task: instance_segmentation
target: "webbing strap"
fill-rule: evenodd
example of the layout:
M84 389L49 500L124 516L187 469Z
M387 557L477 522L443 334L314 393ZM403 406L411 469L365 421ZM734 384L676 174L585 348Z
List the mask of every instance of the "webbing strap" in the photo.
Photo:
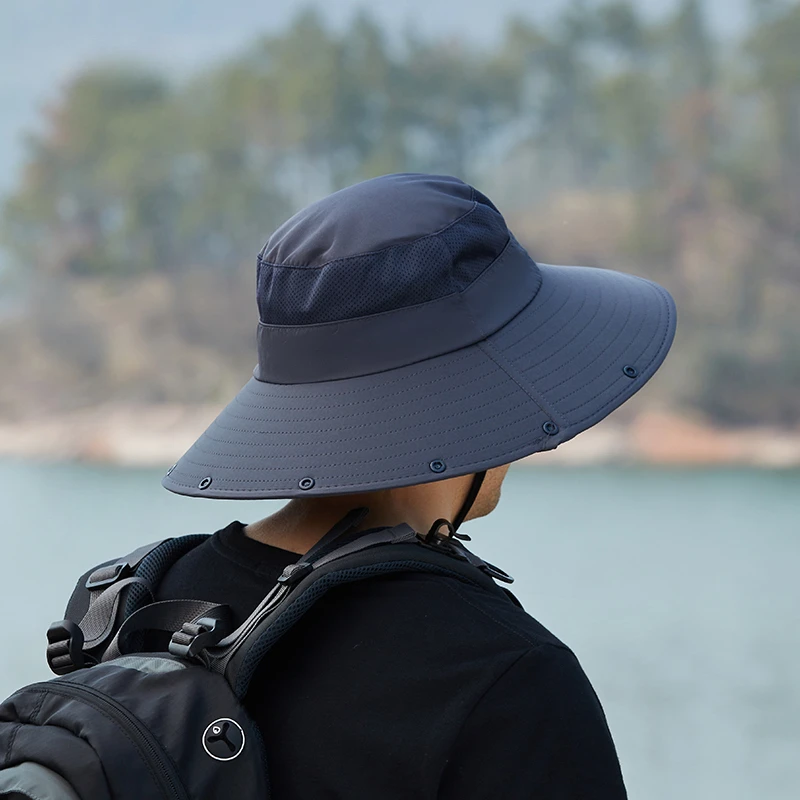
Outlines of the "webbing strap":
M110 633L114 626L118 613L120 600L124 592L134 585L139 585L151 596L151 589L143 579L136 577L128 577L113 583L102 591L96 593L86 614L80 622L79 627L84 635L85 649L89 649L101 643Z
M122 558L97 568L90 574L85 585L89 593L89 608L78 624L84 638L83 650L87 651L101 646L111 637L118 622L121 598L128 595L131 591L136 591L139 601L152 597L152 588L144 579L131 575L147 556L163 544L166 540L159 540L148 544L141 546Z
M137 548L126 556L100 565L80 579L70 599L64 620L52 624L48 632L47 660L52 670L58 674L66 674L78 668L96 663L102 656L124 619L144 603L152 601L156 583L163 571L179 557L206 538L198 535L164 539Z
M134 571L144 559L148 555L167 540L161 540L139 547L126 556L110 563L99 566L92 572L86 582L86 588L90 590L100 589Z
M313 563L314 568L319 568L342 557L360 552L376 545L393 544L416 541L418 537L416 531L407 524L401 524L392 528L379 531L356 539L317 559Z
M446 576L501 594L507 600L505 593L480 569L443 551L439 552L420 543L398 541L391 547L377 546L339 557L332 554L328 563L312 570L296 586L288 587L285 593L277 596L271 606L262 609L261 617L253 625L235 632L232 645L226 640L208 651L208 664L212 670L223 674L236 695L242 699L246 694L252 677L259 664L271 649L324 594L335 586L375 577L403 572L424 572Z
M380 545L417 541L417 533L408 525L404 523L392 528L387 528L346 541L342 546L335 547L335 541L343 537L356 523L351 521L351 525L333 529L330 533L336 532L336 536L331 537L324 547L314 546L300 561L288 566L278 580L282 584L294 584L312 571L341 558ZM357 509L365 513L368 509Z
M303 557L302 562L311 563L317 560L335 547L337 541L360 524L369 513L369 509L365 507L358 507L350 511L329 530Z
M189 623L206 616L229 616L229 606L212 602L193 600L169 600L149 604L141 608L124 621L102 658L103 663L124 654L132 634L142 631L164 631L172 633L181 630L185 622Z

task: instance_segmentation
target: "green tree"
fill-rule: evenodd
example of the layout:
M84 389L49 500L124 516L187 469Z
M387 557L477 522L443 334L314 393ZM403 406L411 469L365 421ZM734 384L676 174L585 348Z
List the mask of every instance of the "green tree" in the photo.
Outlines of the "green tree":
M20 187L7 201L4 218L6 238L20 260L50 269L81 273L125 270L151 267L160 253L160 241L155 231L143 231L135 211L147 194L154 205L163 204L165 188L155 176L165 170L173 154L162 138L162 132L170 130L169 88L162 78L133 68L97 69L85 72L68 85L60 101L47 112L45 131L29 138L29 162ZM143 142L159 139L159 146L152 148L153 160L142 159Z
M615 67L606 75L599 78L597 86L598 105L604 133L625 182L630 186L641 188L649 186L663 155L663 135L662 100L659 96L660 88L654 74L656 70L656 42L632 3L627 0L617 0L600 7L596 13L596 37L611 53Z
M712 172L715 149L715 126L716 98L714 93L716 72L715 55L715 44L710 34L703 0L680 0L675 16L664 32L669 65L669 105L667 111L667 120L675 154L672 171L676 194L682 197L687 210L695 210L705 207L708 201L708 180Z
M779 191L779 202L771 206L778 212L770 217L795 235L800 237L800 45L800 4L785 4L771 3L757 6L761 11L758 25L747 39L746 52L752 60L755 86L765 105L774 147L772 151L762 154L770 173L770 182Z

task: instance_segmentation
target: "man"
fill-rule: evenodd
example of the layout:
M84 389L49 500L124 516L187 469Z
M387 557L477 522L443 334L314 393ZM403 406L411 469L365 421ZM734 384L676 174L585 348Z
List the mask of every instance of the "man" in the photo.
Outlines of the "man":
M665 359L675 331L674 304L664 289L638 278L598 269L536 265L510 233L500 213L484 195L453 177L391 174L342 190L298 213L276 231L258 257L258 364L253 378L164 479L165 487L180 494L222 498L292 498L281 511L252 525L233 523L177 562L160 587L160 600L190 596L229 604L241 622L283 571L354 507L370 508L360 528L369 530L406 522L423 534L436 524L453 533L463 520L487 514L496 506L508 464L534 452L551 449L601 420L641 388ZM624 798L625 793L615 751L599 702L572 652L506 596L438 575L406 573L357 582L334 590L291 630L269 655L252 684L247 703L264 736L275 798ZM547 498L531 497L531 516Z

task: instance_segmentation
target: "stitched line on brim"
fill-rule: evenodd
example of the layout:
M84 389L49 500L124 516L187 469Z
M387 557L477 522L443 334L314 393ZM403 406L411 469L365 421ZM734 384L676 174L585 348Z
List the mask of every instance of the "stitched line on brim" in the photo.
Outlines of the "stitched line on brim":
M429 403L439 397L451 394L453 390L452 383L454 376L449 375L445 377L449 384L442 391L426 393L423 397L413 397L401 403L396 402L397 392L379 396L374 393L358 401L338 404L325 403L323 410L329 410L371 405L385 401L391 402L395 408L423 401ZM238 406L272 412L281 411L307 411L315 413L320 411L320 403L310 404L306 406L274 406L266 404L262 406L244 402L242 398L235 398L233 402ZM461 383L462 387L485 381L489 374L484 364L478 363L459 374L464 375L481 368L481 374L475 378ZM433 383L424 382L419 384L414 384L413 389L416 394ZM315 416L313 421L339 420L342 416L320 417ZM386 384L380 384L373 388L382 390ZM324 401L324 398L314 397L315 400Z
M659 306L659 318L653 332L644 348L635 356L631 356L631 360L638 361L643 353L647 352L653 342L658 334L663 313L663 306ZM594 400L611 387L607 386L589 399L571 408L565 413L569 414L581 408ZM559 399L560 404L569 398L597 382L603 373L590 381L586 386L576 389ZM648 315L643 313L640 319L639 325L634 336L630 338L631 344L635 343L638 339L643 329ZM615 383L619 383L627 388L629 384L630 379L624 379L620 377ZM635 383L631 387L634 391L638 390ZM649 366L649 364L641 371L644 372ZM622 389L621 395L625 393L625 389ZM633 303L631 303L631 310L633 307Z
M584 333L597 316L600 309L599 304L595 313L589 321L573 338L569 343L535 364L522 368L521 372L526 375L568 347L574 345L578 337ZM633 310L633 305L628 294L629 306L625 320L613 340L596 355L593 361L603 356L613 345L625 330ZM605 332L613 321L619 304L619 297L615 295L614 305L610 312L609 316L602 328L593 333L593 341ZM537 381L543 381L551 375L569 365L569 361L562 360L561 364L543 375L536 375ZM574 375L555 385L548 388L548 394L552 393L554 389L572 379Z
M596 363L609 350L619 337L624 330L630 317L631 309L629 305L629 312L618 333L610 343L600 350L597 354L592 357L592 363ZM552 369L543 375L536 375L537 382L542 382L552 375L571 366L571 361L562 361L560 365ZM616 297L614 307L604 325L599 331L594 332L592 339L594 343L600 335L606 331L613 321L618 303L618 299ZM574 371L574 366L573 371L569 376L558 383L548 387L546 392L550 395L559 387L579 377ZM521 372L525 375L535 367L524 367ZM589 350L592 344L584 349Z
M527 358L538 349L559 336L565 330L579 317L583 309L587 305L588 296L587 287L583 285L584 294L579 306L568 318L564 319L563 324L549 335L547 338L540 342L536 342L532 348L517 356L513 359L509 359L509 363L516 365L517 361ZM546 325L546 323L542 323L521 341L532 338L536 332ZM545 361L567 347L572 343L572 338L558 350L542 361ZM600 306L599 301L594 313L587 324L588 325L599 312ZM572 292L559 310L559 314L572 297Z
M525 455L539 451L529 449L546 438L540 435L512 451L507 456L499 457L491 460L499 465L512 462ZM359 487L385 483L385 477L376 480L366 481L354 481L349 483L335 484L325 484L325 490L334 489ZM292 484L288 485L280 478L266 478L262 480L237 480L237 483L283 483L287 490L294 492L296 487ZM466 452L458 455L464 456L501 446L509 442L518 441L520 437L515 436L508 439ZM431 472L422 470L408 473L399 480L417 480L422 477L429 477ZM480 460L465 464L459 464L456 468L460 471L484 466L486 462ZM196 489L196 483L182 483L170 477L170 483L189 489ZM254 493L262 491L261 489L245 489L235 488L236 493ZM385 471L381 474L389 472L396 472L403 468ZM193 463L185 456L183 460ZM502 460L508 457L508 461Z
M296 430L286 429L270 431L234 428L216 423L214 428L233 433L240 433L250 436L289 436L296 440L312 435L332 433L340 433L368 428L382 428L387 424L387 420L374 420L370 422L351 426L306 430ZM449 433L460 431L476 425L485 425L492 420L502 416L507 416L509 412L505 410L496 414L455 427L436 431L437 437L444 436ZM203 440L208 439L217 443L238 446L249 442L224 440L211 435L209 429L203 436ZM364 436L347 436L348 442L353 442L376 439L376 435L372 433ZM298 441L277 443L267 442L259 442L259 447L268 446L297 446ZM493 400L478 406L472 406L467 410L474 412L496 405L497 401ZM399 420L419 416L419 412L391 418L389 422L393 424ZM429 438L431 434L410 439L403 437L403 444ZM398 434L414 431L421 426L417 425L392 432ZM442 406L465 402L468 398L462 398ZM386 447L385 443L374 449L382 449ZM491 387L491 391L495 391L497 387Z
M226 454L200 447L199 441L193 449L206 456L220 456L226 458L261 460L270 460L281 457L273 454L263 455L256 453L246 453ZM495 434L510 427L522 424L521 420L514 420L501 426L470 436L464 437L461 442L466 443ZM325 463L325 469L331 469L385 462L387 457L347 462ZM387 450L387 444L381 447L359 448L354 450L336 451L335 456L368 452L372 450ZM208 468L212 468L216 464L193 461L187 454L184 458L195 466ZM269 469L284 471L289 470L297 470L299 466L274 466ZM240 466L230 465L225 469L236 470L253 470L252 466ZM400 457L413 455L413 453L399 455L395 452L389 457L394 460ZM275 446L297 448L297 443L286 443ZM509 416L510 410L496 415L491 418ZM259 443L250 446L261 449L263 445ZM460 455L470 455L472 451L467 451ZM408 467L404 466L396 469L405 469ZM513 410L518 410L522 408L518 406Z
M559 285L552 281L547 285L544 279L544 275L542 272L542 287L548 289L550 293L545 297L540 297L539 293L524 310L495 334L500 339L507 336L524 322L528 321L528 316L524 314L529 308L532 312L535 305L537 309L546 308L556 294ZM503 349L510 349L536 332L558 314L573 294L568 290L567 296L562 305L558 308L545 320L539 321L537 325L511 344L502 344Z
M593 378L581 386L571 391L558 399L559 404L563 404L567 399L580 392L585 392L595 383L606 377L612 367L606 367ZM625 329L632 313L634 306L632 300L629 305L629 312L624 325L609 345L597 356L595 360L599 359L609 351L613 345L621 336ZM635 343L641 333L647 314L643 313L640 318L639 326L633 336L628 338L630 343ZM600 392L592 397L592 400L618 382L614 380L611 384L607 384ZM564 412L566 417L578 408L585 404L581 404ZM661 313L659 313L659 322L661 318ZM650 343L654 337L651 337L648 347Z
M487 340L478 343L478 347L523 390L528 397L535 403L542 412L552 419L556 420L563 424L560 417L556 416L538 392L523 379L522 376L518 376L515 369L510 365L504 355L495 348Z
M546 308L555 295L558 286L552 281L545 286L544 274L540 273L542 276L542 284L537 294L525 308L504 327L499 330L495 335L498 339L502 339L508 336L512 331L517 329L524 322L528 321L527 316L524 316L525 311L532 310L534 305L537 308ZM518 339L509 345L504 344L503 349L510 349L526 339L533 333L534 333L543 325L545 325L559 312L557 311L530 331L526 332L522 338ZM545 298L541 293L543 288L547 289L549 293ZM571 295L568 293L567 301Z
M650 284L661 296L665 303L665 308L667 316L667 323L661 341L655 354L645 367L641 369L640 374L643 374L649 371L651 366L660 358L663 351L666 340L672 327L672 312L670 302L667 294L665 290L655 284ZM628 386L595 411L579 420L575 421L571 425L580 425L584 422L600 414L610 405L614 405L619 397L632 389ZM657 329L656 332L642 352L646 352L650 345L657 335ZM587 399L587 402L575 408L579 408L592 401ZM599 393L591 399L596 399L602 393Z
M667 322L657 350L653 357L643 369L643 373L649 371L653 364L661 357L668 337L672 328L672 310L670 301L666 291L657 285L648 283L659 296L663 302L661 313L666 312ZM631 390L627 387L590 414L570 424L570 427L578 426L587 420L602 414L608 407L617 404L617 399ZM325 485L326 489L350 488L385 483L385 478L363 482L357 481L343 484ZM533 445L540 443L545 437L540 436L515 451L524 454L532 454L538 451L528 449ZM510 441L515 441L518 437L513 438L461 454L462 456L501 446ZM239 481L243 483L260 483L262 486L267 483L281 483L282 479L247 480ZM181 483L173 478L170 482L176 486L196 490L196 484ZM241 494L262 492L264 489L255 489L237 488L234 493ZM416 472L407 474L404 478L411 479L420 477L426 473ZM513 451L503 458L508 458L509 462L518 458ZM642 352L646 352L657 334L656 332ZM458 469L470 469L473 464L458 466ZM478 461L473 466L482 466L482 462ZM185 456L186 461L193 463L190 459Z

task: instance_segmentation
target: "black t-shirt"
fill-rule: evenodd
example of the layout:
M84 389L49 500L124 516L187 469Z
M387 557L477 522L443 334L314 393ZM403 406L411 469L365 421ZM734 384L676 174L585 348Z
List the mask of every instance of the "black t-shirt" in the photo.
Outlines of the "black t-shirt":
M441 575L404 573L361 581L331 590L273 649L255 675L246 704L264 736L274 800L332 798L482 800L541 798L545 800L618 800L626 796L615 750L600 703L573 653L535 620L503 596ZM195 598L230 604L239 623L251 612L285 567L299 556L246 538L241 523L234 522L179 560L160 586L159 599Z

